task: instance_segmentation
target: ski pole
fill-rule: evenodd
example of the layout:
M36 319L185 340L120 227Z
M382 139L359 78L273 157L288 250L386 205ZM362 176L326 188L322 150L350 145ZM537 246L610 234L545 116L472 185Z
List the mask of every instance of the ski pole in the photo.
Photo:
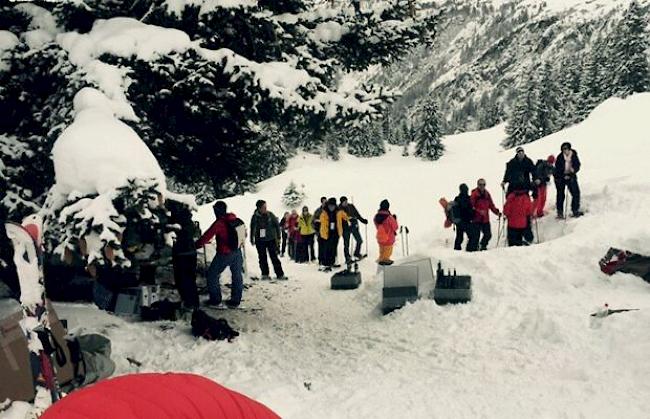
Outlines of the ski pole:
M536 233L536 239L538 245L540 243L539 232L538 225L538 221L537 217L534 218Z
M564 194L564 218L565 222L567 220L568 206L568 197L566 185L565 184L563 192Z
M404 226L404 230L406 234L406 256L410 255L409 254L409 228L406 226Z
M499 215L498 220L498 230L496 247L497 247L498 249L500 240L501 234L501 221L502 217L503 216Z
M405 256L404 244L403 231L403 226L400 226L399 232L400 234L401 248L402 252L402 256Z
M365 254L368 255L368 227L367 223L363 226L365 226Z

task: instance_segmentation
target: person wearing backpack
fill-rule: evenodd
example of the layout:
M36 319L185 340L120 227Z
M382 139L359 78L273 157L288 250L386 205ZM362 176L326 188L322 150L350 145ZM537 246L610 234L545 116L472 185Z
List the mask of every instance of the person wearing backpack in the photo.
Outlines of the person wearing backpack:
M535 186L533 193L533 209L536 217L544 217L544 208L546 203L547 193L547 186L550 179L555 170L555 156L549 155L546 160L538 159L535 165L535 171L533 175Z
M459 186L459 194L454 200L454 204L452 208L452 218L456 225L456 236L454 246L454 250L462 250L462 243L466 234L467 236L467 242L466 251L475 251L479 249L472 247L474 243L474 227L472 223L475 214L469 194L469 187L464 183Z
M503 211L508 223L507 230L508 246L521 246L532 242L532 237L527 237L533 233L530 227L530 222L533 215L533 209L528 190L516 190L507 196Z
M376 237L379 247L379 256L377 260L378 264L383 265L389 265L393 263L391 258L396 237L399 226L396 215L391 214L390 209L390 204L388 200L384 199L380 203L379 209L377 213L374 217L373 221L377 230Z
M300 234L299 249L297 256L296 261L300 263L305 262L311 262L315 260L314 247L314 239L315 231L313 225L313 215L309 213L309 208L305 205L302 209L302 213L298 220L298 229Z
M362 258L361 251L363 240L359 231L359 222L368 225L368 220L361 216L354 204L349 203L347 197L343 196L340 199L340 207L347 215L349 221L343 224L344 252L346 262L351 261L350 250L350 237L353 236L355 240L355 244L354 257L358 259Z
M277 218L272 212L268 211L266 201L259 199L256 203L256 208L251 219L251 244L257 248L259 264L261 272L261 279L270 279L269 272L268 257L270 257L277 278L282 280L287 279L284 273L278 254L279 241L281 236L279 222Z
M482 233L482 238L480 241L480 251L486 250L489 242L492 237L489 212L491 211L500 218L501 213L496 207L489 192L486 190L486 180L482 178L477 180L477 187L472 192L470 198L471 204L474 209L474 217L472 221L474 229L472 236L472 243L470 247L475 250L479 248L479 238Z
M196 243L196 248L201 248L215 237L217 245L217 252L208 269L206 276L209 295L208 305L220 305L222 301L219 279L222 272L229 266L232 278L231 298L225 304L232 309L240 305L243 289L243 258L242 251L239 245L242 238L238 237L237 229L232 226L236 224L243 225L234 213L227 213L227 204L222 201L217 201L213 207L216 220L210 227L199 239Z

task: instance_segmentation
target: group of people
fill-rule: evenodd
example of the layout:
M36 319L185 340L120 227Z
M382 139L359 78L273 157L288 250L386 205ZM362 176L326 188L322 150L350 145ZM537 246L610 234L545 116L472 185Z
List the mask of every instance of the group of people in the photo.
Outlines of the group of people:
M345 263L365 257L361 252L363 240L358 223L368 224L368 220L362 216L354 205L344 196L338 201L334 198L321 197L321 206L311 215L307 206L302 208L302 213L299 217L296 211L286 212L280 221L269 209L265 200L258 200L250 222L249 230L250 243L257 249L261 281L270 279L269 258L278 281L287 279L280 258L287 253L291 259L299 263L318 261L324 271L330 271L336 266L339 240L343 238ZM220 275L226 268L230 268L232 279L231 298L224 303L229 307L237 307L241 302L243 286L244 255L242 246L237 246L231 236L237 234L234 225L241 222L235 214L228 211L225 201L217 201L212 208L216 219L197 241L193 240L196 228L191 219L191 213L181 206L171 209L172 220L181 226L172 249L175 281L184 304L189 308L198 307L199 301L196 286L196 275L197 249L216 239L216 253L206 273L209 298L207 304L217 306L223 302L219 283ZM389 264L398 227L396 217L390 213L388 200L380 202L380 207L374 219L380 251L379 263ZM351 254L351 238L355 241L354 250ZM318 249L316 254L314 243L317 237Z
M580 190L577 177L581 164L577 153L567 141L561 145L561 150L557 157L551 155L545 160L541 159L534 163L525 153L523 147L517 147L515 156L507 164L501 185L505 195L503 213L496 207L483 179L479 179L476 188L470 192L467 184L461 184L459 188L460 192L453 202L456 237L453 249L460 250L465 236L467 236L466 251L486 250L492 235L489 215L490 211L499 217L504 216L507 220L507 238L509 246L530 245L534 239L532 223L535 218L543 217L547 194L547 186L553 176L557 193L556 206L557 218L565 218L566 214L565 205L567 188L572 197L571 204L571 216L578 217L584 214L580 209Z

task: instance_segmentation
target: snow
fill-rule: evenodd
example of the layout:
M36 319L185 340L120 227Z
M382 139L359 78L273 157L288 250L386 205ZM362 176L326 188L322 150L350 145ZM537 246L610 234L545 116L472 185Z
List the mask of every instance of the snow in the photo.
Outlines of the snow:
M313 31L310 32L310 36L314 41L326 43L331 42L338 42L343 36L349 32L348 28L335 21L330 21L324 22L318 24Z
M474 300L466 305L440 307L425 298L383 318L378 312L382 278L375 275L376 246L373 226L368 229L370 257L360 263L364 282L358 291L329 291L329 275L316 272L315 265L297 265L282 259L290 280L276 284L254 283L244 292L244 305L264 307L260 312L219 311L241 334L233 343L200 341L190 337L188 323L131 323L86 305L64 304L57 307L60 316L67 319L72 327L82 326L110 336L119 374L137 371L184 371L202 374L268 405L283 418L582 417L646 418L650 405L650 371L648 323L650 319L650 285L626 273L608 277L599 272L597 263L611 245L650 255L650 225L646 222L650 200L650 188L645 167L650 144L647 140L650 93L606 101L585 122L524 147L533 160L558 153L561 142L570 140L583 161L580 179L586 216L561 222L548 215L538 222L542 244L523 248L495 248L498 223L494 219L492 247L486 252L470 254L449 249L454 231L443 228L443 213L437 201L442 195L452 199L461 181L473 186L477 177L485 177L498 207L502 203L498 185L506 163L515 153L501 150L499 144L504 137L504 127L443 138L448 152L436 163L400 157L401 147L395 147L384 157L365 159L344 155L339 162L323 161L314 155L302 154L292 160L286 172L259 184L257 192L226 199L229 209L248 222L256 200L265 198L271 211L282 214L282 192L291 179L305 186L312 211L321 195L351 198L364 217L371 218L381 199L388 198L401 223L411 227L410 251L474 277ZM641 311L594 319L588 315L606 302L613 308L637 308ZM210 204L201 208L198 217L204 230L214 221ZM246 246L250 274L258 274L255 250ZM139 369L127 363L126 356L144 363ZM554 187L550 185L548 210L554 206ZM398 261L402 258L399 241L394 252ZM163 331L161 324L175 326Z
M18 37L11 32L6 30L0 30L0 53L4 53L4 52L12 49L19 44Z
M139 178L143 179L154 178L164 187L165 177L154 156L134 131L127 125L115 118L114 103L99 91L91 88L84 88L75 95L74 102L76 116L73 123L65 129L54 145L52 151L58 191L66 195L75 192L83 194L100 194L108 192L126 184L129 179Z
M14 6L14 9L19 11L26 15L31 17L29 28L35 30L42 30L53 36L60 32L55 18L51 12L42 7L29 3L23 2Z
M165 5L170 13L175 14L180 17L186 6L200 6L199 13L200 15L209 13L218 8L230 9L233 8L248 8L257 6L257 0L165 0Z

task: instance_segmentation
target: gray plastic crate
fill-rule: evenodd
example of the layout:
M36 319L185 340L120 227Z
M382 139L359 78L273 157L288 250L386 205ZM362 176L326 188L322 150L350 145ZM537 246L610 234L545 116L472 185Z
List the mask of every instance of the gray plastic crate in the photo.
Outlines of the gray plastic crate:
M409 302L415 302L418 298L418 288L419 284L418 277L418 266L397 266L393 265L384 267L384 286L382 292L382 313L386 314L402 307Z
M361 283L361 273L345 270L340 272L335 273L331 278L331 289L336 290L345 290L354 289L358 288Z

